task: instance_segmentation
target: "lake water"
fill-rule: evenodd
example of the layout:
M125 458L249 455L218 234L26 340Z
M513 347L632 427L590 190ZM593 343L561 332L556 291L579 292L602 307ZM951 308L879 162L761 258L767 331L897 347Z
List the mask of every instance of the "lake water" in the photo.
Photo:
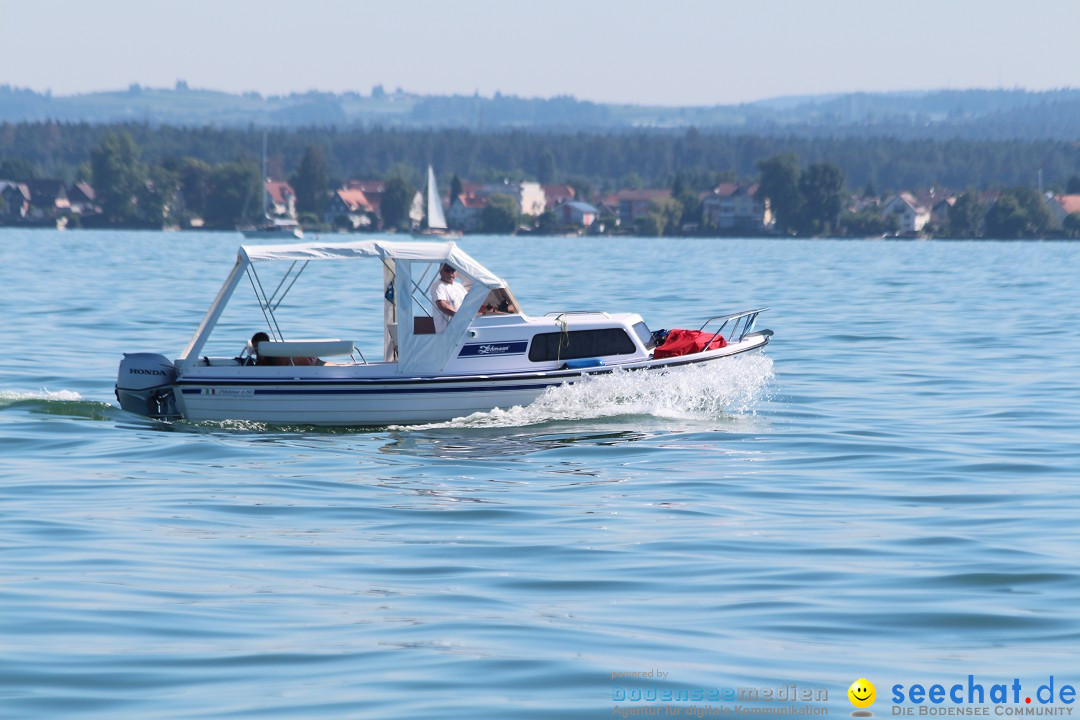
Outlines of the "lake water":
M696 326L709 315L768 305L758 325L777 333L764 355L668 377L615 378L556 391L535 405L420 429L333 430L151 422L117 410L112 389L122 351L180 352L232 265L240 235L29 231L5 229L0 241L0 718L602 718L618 707L692 715L693 701L645 702L649 692L721 688L827 688L829 715L848 716L847 686L862 676L877 684L876 715L888 715L893 684L1020 681L1028 694L1050 677L1076 686L1080 614L1080 245L1059 243L466 238L459 244L511 284L525 310L601 309L639 311L654 328ZM359 286L323 288L328 305L295 310L297 323L373 341L353 325L381 301ZM225 331L232 355L251 331L239 321Z

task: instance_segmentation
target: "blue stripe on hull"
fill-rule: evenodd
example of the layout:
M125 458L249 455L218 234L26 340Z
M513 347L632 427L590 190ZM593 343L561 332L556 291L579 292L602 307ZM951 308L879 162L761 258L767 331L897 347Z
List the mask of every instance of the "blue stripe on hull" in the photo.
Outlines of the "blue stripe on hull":
M308 378L291 380L272 378L255 378L243 380L237 378L211 377L199 379L179 379L173 387L185 395L213 394L213 390L230 388L248 390L255 395L379 395L541 390L550 387L577 382L584 377L609 374L621 368L630 371L671 368L720 360L761 349L769 343L767 339L759 344L727 354L704 358L696 357L682 360L624 366L610 366L587 369L575 372L561 371L544 371L538 374L545 377L545 382L528 384L512 384L515 380L493 376L486 377L479 381L489 384L476 386L477 378L455 377L391 380L363 380L339 378L331 379ZM367 384L383 386L378 388L355 387ZM288 384L293 388L274 387ZM423 387L437 384L441 387ZM518 380L539 378L534 376Z
M436 393L464 393L477 392L537 390L573 381L568 379L550 383L527 385L471 387L421 388L392 388L380 389L358 388L303 389L253 388L253 395L382 395ZM185 387L180 391L186 395L197 395L203 393L203 389L198 387L192 388Z

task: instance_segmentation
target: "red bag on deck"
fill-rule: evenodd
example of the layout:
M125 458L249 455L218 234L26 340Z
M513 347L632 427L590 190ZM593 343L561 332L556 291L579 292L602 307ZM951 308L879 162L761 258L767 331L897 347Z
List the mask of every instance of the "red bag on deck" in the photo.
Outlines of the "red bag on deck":
M715 333L706 331L679 329L672 329L668 334L664 344L656 348L654 352L654 358L659 359L682 356L703 351ZM721 336L717 336L707 348L711 350L725 347L727 344L725 339Z

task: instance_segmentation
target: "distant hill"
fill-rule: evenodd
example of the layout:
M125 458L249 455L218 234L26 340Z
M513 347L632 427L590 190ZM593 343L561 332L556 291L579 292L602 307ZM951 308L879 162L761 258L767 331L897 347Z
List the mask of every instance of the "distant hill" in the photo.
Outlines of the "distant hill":
M483 131L509 129L617 131L621 130L697 128L742 134L814 137L884 136L911 139L1074 140L1080 137L1080 89L1066 89L1042 92L1015 90L929 90L924 92L866 93L779 98L744 104L701 107L673 107L593 103L566 96L543 99L508 96L424 96L401 92L370 95L311 92L267 97L254 93L237 94L189 88L182 84L173 89L155 89L132 85L128 90L63 96L0 85L0 122L14 123L47 121L100 123L141 122L153 125L241 127L313 127L459 128Z

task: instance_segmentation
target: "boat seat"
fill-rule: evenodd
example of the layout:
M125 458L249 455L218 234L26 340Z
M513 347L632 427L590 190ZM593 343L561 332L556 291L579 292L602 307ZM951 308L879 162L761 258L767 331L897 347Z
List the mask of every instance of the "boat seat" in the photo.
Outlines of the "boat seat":
M258 348L260 356L269 357L315 357L352 355L354 345L352 341L336 339L299 339L297 340L269 341L260 342Z
M235 357L204 357L202 359L203 364L213 367L217 367L236 366L241 364L239 360Z

